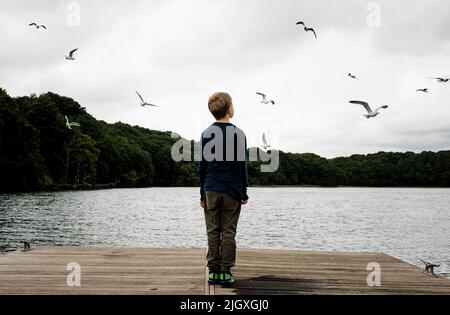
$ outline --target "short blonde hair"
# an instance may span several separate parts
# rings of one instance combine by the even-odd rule
[[[231,96],[227,93],[221,92],[217,92],[219,93],[214,93],[210,98],[208,104],[209,109],[213,116],[218,120],[223,118],[226,116],[229,109],[232,105],[232,100]]]

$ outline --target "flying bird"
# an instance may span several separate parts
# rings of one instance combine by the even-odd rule
[[[79,49],[77,48],[75,49],[74,49],[71,51],[70,51],[68,56],[66,56],[64,57],[68,60],[72,60],[71,61],[75,60],[74,53]]]
[[[350,101],[350,103],[354,104],[361,105],[367,110],[368,114],[363,116],[367,118],[367,119],[372,118],[373,118],[379,115],[380,113],[379,111],[382,109],[386,109],[389,107],[386,105],[382,106],[373,111],[368,103],[363,101]]]
[[[46,30],[47,30],[46,26],[41,24],[41,25],[36,24],[38,23],[31,23],[27,26],[33,26],[37,29],[44,28]]]
[[[159,106],[152,104],[146,102],[143,98],[138,92],[137,90],[136,93],[138,96],[141,102],[140,103],[141,106],[144,107],[146,106],[159,107]]]
[[[441,83],[446,83],[450,81],[450,78],[444,78],[438,77],[436,78],[432,78],[430,79],[434,79]]]
[[[354,75],[350,73],[349,72],[348,77],[349,77],[353,79],[359,80],[358,79],[356,76],[357,75]]]
[[[272,100],[268,100],[266,95],[262,93],[257,92],[256,94],[262,96],[262,98],[261,103],[266,104],[270,104],[275,105],[275,102]]]
[[[66,127],[71,130],[73,126],[74,127],[81,127],[79,123],[75,122],[69,122],[69,120],[67,116],[65,116],[66,122]]]
[[[263,133],[262,138],[262,143],[263,143],[262,147],[266,152],[267,150],[268,149],[272,146],[269,143],[268,145],[268,141],[265,133]]]
[[[317,36],[315,30],[312,28],[308,28],[306,27],[304,28],[305,32],[313,32],[314,35],[317,40]]]
[[[429,93],[429,89],[427,88],[423,88],[425,89],[419,89],[415,91],[418,92]]]
[[[314,35],[317,40],[317,35],[314,29],[306,26],[304,22],[302,21],[300,21],[295,24],[297,25],[303,25],[305,33],[306,32],[313,32]]]

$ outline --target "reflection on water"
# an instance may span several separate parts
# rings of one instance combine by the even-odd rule
[[[347,188],[330,189],[322,188],[254,188],[250,190],[251,203],[243,209],[238,228],[238,246],[249,248],[287,249],[325,251],[357,251],[384,252],[420,266],[419,257],[441,263],[440,272],[450,272],[449,246],[450,232],[450,195],[447,189],[397,189]],[[38,245],[54,245],[138,247],[205,247],[206,241],[203,211],[199,205],[198,188],[150,188],[146,189],[123,189],[98,191],[13,194],[0,195],[0,253],[17,249],[21,240],[31,240]]]

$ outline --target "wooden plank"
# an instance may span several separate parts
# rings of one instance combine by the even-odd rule
[[[0,257],[0,294],[146,294],[179,294],[200,295],[205,294],[204,271],[204,249],[128,249],[81,247],[38,247],[27,253],[16,252]],[[81,287],[69,287],[66,283],[66,278],[70,271],[66,270],[67,264],[75,261],[81,265]]]
[[[450,280],[442,278],[431,277],[422,273],[420,269],[404,262],[384,254],[370,253],[344,253],[324,252],[320,253],[308,252],[294,252],[284,253],[280,251],[267,251],[248,250],[239,252],[237,265],[234,271],[236,282],[235,287],[231,289],[217,287],[214,293],[223,295],[238,294],[250,294],[255,295],[280,294],[450,294]],[[369,273],[366,269],[369,262],[378,262],[381,267],[381,287],[368,287],[366,280]]]
[[[126,249],[86,247],[38,247],[27,253],[15,252],[0,257],[0,294],[144,294],[161,295],[165,294],[210,295],[228,295],[311,294],[450,294],[450,280],[426,275],[418,268],[402,261],[384,254],[372,253],[305,252],[270,250],[238,250],[237,265],[233,270],[236,280],[235,286],[229,289],[218,286],[209,286],[207,282],[207,270],[205,260],[205,249],[163,249],[132,248]],[[81,265],[81,287],[71,288],[66,285],[67,263],[76,262]],[[369,273],[366,269],[369,262],[376,262],[381,265],[382,279],[381,287],[372,288],[367,286],[366,280]]]

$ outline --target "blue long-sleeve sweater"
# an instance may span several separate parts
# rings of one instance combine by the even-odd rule
[[[204,197],[204,192],[221,192],[226,193],[238,201],[248,200],[247,190],[248,184],[247,155],[247,147],[246,136],[242,130],[230,123],[220,123],[216,122],[205,130],[202,134],[201,139],[202,158],[198,166],[198,173],[200,177],[201,187],[200,186],[201,201]]]

